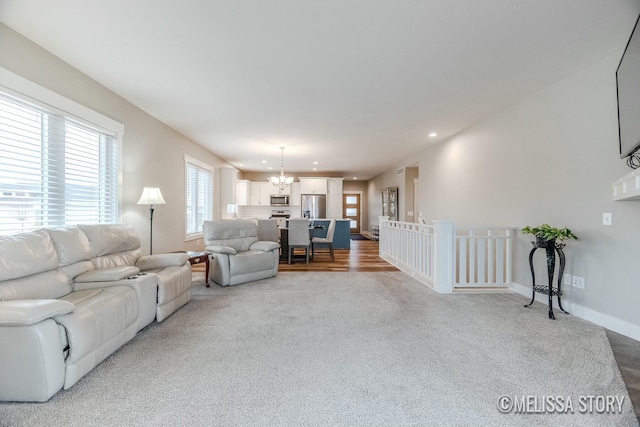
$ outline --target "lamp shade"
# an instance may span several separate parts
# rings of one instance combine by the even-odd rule
[[[164,199],[159,188],[155,187],[144,187],[142,194],[137,204],[143,205],[166,204]]]

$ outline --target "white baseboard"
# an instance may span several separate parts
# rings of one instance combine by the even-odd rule
[[[571,300],[563,299],[563,306],[570,314],[634,339],[640,341],[640,326],[634,325],[630,323],[613,317],[596,311],[571,302]],[[524,286],[513,282],[510,289],[530,299],[532,292],[531,286]],[[546,305],[548,304],[548,296],[544,294],[536,293],[535,300]],[[557,308],[557,299],[553,298],[554,308]]]

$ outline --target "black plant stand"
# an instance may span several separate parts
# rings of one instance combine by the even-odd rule
[[[532,286],[532,301],[524,307],[531,306],[535,299],[535,293],[537,292],[548,295],[548,315],[550,319],[556,319],[553,313],[552,298],[556,294],[559,308],[565,313],[570,314],[564,310],[561,303],[562,289],[562,279],[565,266],[565,256],[563,252],[564,244],[560,244],[553,240],[540,240],[532,241],[533,247],[529,256],[529,261],[533,283]],[[542,285],[536,285],[533,263],[533,255],[538,248],[544,248],[546,253],[548,276],[548,286]],[[560,262],[557,287],[552,287],[555,269],[556,259],[556,251],[558,255]]]

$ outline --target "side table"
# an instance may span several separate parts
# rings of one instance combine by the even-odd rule
[[[562,290],[562,279],[565,266],[565,256],[563,250],[565,244],[556,243],[556,240],[543,241],[537,240],[531,242],[533,246],[529,256],[529,261],[532,278],[532,301],[523,307],[531,306],[535,299],[535,293],[537,292],[548,295],[548,315],[550,319],[555,319],[552,303],[552,298],[555,294],[557,298],[560,310],[567,314],[569,314],[562,306],[561,302]],[[535,275],[533,265],[533,255],[538,248],[544,248],[546,252],[548,279],[548,286],[544,285],[536,285]],[[556,251],[560,261],[558,276],[557,287],[553,287],[553,279],[555,271],[556,259]]]
[[[209,282],[209,271],[210,263],[209,256],[206,252],[190,251],[185,251],[189,257],[189,261],[191,265],[202,263],[205,263],[205,279],[206,287],[210,287]]]

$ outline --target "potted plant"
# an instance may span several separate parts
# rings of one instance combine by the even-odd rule
[[[531,234],[535,236],[538,244],[543,245],[549,242],[562,241],[568,239],[579,239],[569,228],[560,228],[552,227],[547,224],[543,224],[536,227],[525,226],[522,230],[522,234]]]

